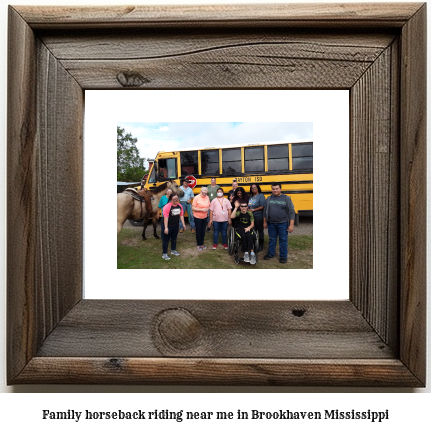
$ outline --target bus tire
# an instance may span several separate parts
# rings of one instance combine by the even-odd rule
[[[144,221],[143,220],[143,219],[138,220],[134,220],[128,219],[129,223],[133,226],[143,226]]]

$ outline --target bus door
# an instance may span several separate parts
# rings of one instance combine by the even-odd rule
[[[148,180],[148,184],[152,184],[153,187],[157,186],[156,185],[157,180],[156,176],[158,168],[158,164],[157,161],[150,161],[153,163],[152,168],[150,172]]]

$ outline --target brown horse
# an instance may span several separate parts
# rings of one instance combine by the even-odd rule
[[[144,203],[134,199],[133,197],[128,194],[123,192],[117,194],[117,234],[121,231],[124,223],[128,219],[135,220],[144,219],[144,223],[142,236],[143,240],[146,240],[145,231],[150,222],[150,219]],[[175,181],[164,183],[156,188],[151,190],[150,191],[154,198],[151,202],[153,215],[152,220],[155,238],[159,238],[156,231],[159,219],[159,212],[158,205],[161,197],[166,194],[166,189],[170,188],[181,197],[185,194]]]

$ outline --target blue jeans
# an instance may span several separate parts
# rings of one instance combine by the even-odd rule
[[[274,258],[275,254],[275,250],[278,236],[279,240],[279,249],[280,259],[287,259],[288,251],[288,235],[287,231],[288,223],[267,223],[269,239],[269,244],[268,255]]]
[[[191,203],[184,202],[180,202],[181,205],[183,209],[185,215],[186,210],[188,214],[188,218],[191,228],[191,229],[195,229],[195,225],[194,218],[193,214],[192,207]],[[184,229],[184,227],[180,219],[179,226],[180,224],[180,229]]]
[[[165,227],[164,226],[164,220],[163,213],[161,217],[160,216],[161,232],[161,238],[163,242],[164,231]]]
[[[227,231],[228,221],[221,222],[213,221],[214,230],[213,235],[213,244],[218,244],[219,233],[221,232],[222,240],[222,244],[227,244]]]
[[[169,230],[168,234],[164,234],[162,240],[162,242],[163,254],[167,254],[168,246],[170,240],[171,242],[171,251],[177,250],[176,249],[176,243],[179,229],[177,224],[176,226],[168,226],[168,230]]]

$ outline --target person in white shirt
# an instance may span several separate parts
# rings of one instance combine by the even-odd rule
[[[227,240],[227,228],[231,223],[231,205],[228,199],[224,197],[224,192],[222,188],[218,188],[217,193],[217,198],[212,201],[210,205],[210,220],[208,226],[214,225],[213,242],[213,249],[217,249],[219,234],[220,232],[222,237],[222,242],[224,249],[228,249]]]

